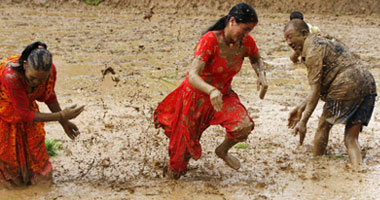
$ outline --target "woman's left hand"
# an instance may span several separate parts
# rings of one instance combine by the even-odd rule
[[[78,127],[73,123],[69,121],[63,121],[65,122],[60,122],[65,132],[70,139],[74,140],[80,133]]]
[[[219,112],[221,111],[223,106],[223,102],[222,98],[223,96],[221,92],[217,89],[213,89],[209,95],[210,101],[215,111]]]
[[[261,91],[260,94],[260,99],[263,99],[265,95],[268,88],[268,85],[265,74],[266,73],[262,74],[258,77],[257,82],[257,88],[258,92],[259,90]]]

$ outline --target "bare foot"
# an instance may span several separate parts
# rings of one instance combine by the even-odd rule
[[[11,190],[14,189],[14,185],[13,185],[10,183],[4,180],[0,179],[0,190],[5,189]]]
[[[171,169],[169,168],[167,168],[167,172],[166,174],[169,179],[171,179],[178,180],[181,176],[182,175],[175,172]]]
[[[221,151],[219,147],[217,148],[216,148],[215,152],[217,156],[224,160],[227,165],[232,168],[236,170],[238,170],[241,166],[240,162],[236,157],[232,156],[227,153],[223,153],[223,151]]]

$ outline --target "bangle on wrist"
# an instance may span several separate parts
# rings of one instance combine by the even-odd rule
[[[64,113],[61,111],[58,112],[60,116],[60,120],[58,121],[63,121],[65,116],[64,117]]]
[[[209,91],[209,95],[211,95],[211,94],[214,90],[218,90],[217,89],[215,86],[213,89]]]

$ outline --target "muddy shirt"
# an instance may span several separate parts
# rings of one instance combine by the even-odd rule
[[[321,84],[321,88],[320,95],[321,99],[325,101],[329,99],[341,101],[342,100],[351,100],[360,99],[369,94],[376,94],[376,87],[374,79],[370,72],[362,66],[362,64],[349,52],[347,48],[338,42],[329,40],[312,34],[311,33],[305,41],[301,56],[302,62],[306,65],[308,76],[309,85],[317,84]]]

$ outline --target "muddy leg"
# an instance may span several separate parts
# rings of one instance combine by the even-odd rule
[[[247,127],[240,131],[239,134],[240,136],[233,140],[229,139],[226,137],[224,141],[215,149],[215,154],[216,152],[217,156],[224,160],[227,165],[232,168],[236,170],[238,170],[241,166],[240,162],[236,157],[232,156],[228,153],[229,149],[239,142],[245,141],[250,133],[252,129],[251,127]]]
[[[5,189],[6,189],[10,190],[15,188],[15,186],[10,182],[3,180],[0,176],[0,190]]]
[[[168,178],[171,179],[178,180],[180,178],[181,174],[179,173],[174,172],[171,168],[168,168],[167,175]]]
[[[36,175],[35,179],[30,182],[34,185],[36,184],[41,185],[51,186],[53,183],[53,181],[52,172],[50,172],[45,175],[40,174]]]
[[[358,137],[362,124],[358,124],[349,128],[348,129],[346,125],[345,131],[345,135],[344,139],[345,145],[347,149],[350,160],[351,163],[354,168],[358,168],[362,162],[362,159],[360,151],[360,147],[358,141]]]
[[[324,154],[325,154],[326,149],[328,142],[329,137],[329,133],[331,129],[332,125],[326,121],[326,118],[322,115],[319,121],[319,123],[317,131],[314,138],[314,142],[313,155],[316,156],[320,156]]]
[[[226,137],[224,141],[215,149],[215,152],[217,156],[224,160],[227,165],[236,170],[237,170],[241,167],[240,162],[237,158],[228,154],[228,150],[237,143],[240,141],[235,140],[231,140]]]

